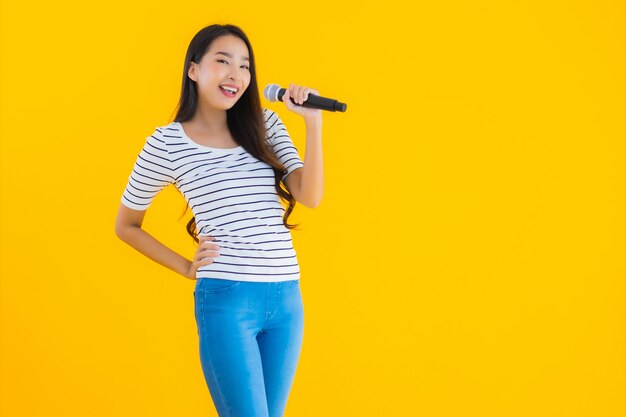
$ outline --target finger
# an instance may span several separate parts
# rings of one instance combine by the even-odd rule
[[[308,97],[312,90],[310,88],[306,88],[304,92],[303,101],[305,101],[309,98]]]
[[[310,90],[310,88],[303,86],[301,88],[301,96],[302,102],[306,101],[308,94]]]
[[[297,99],[296,99],[298,104],[302,104],[303,102],[303,87],[301,86],[295,86],[295,90],[294,95]]]
[[[198,258],[200,259],[194,260],[193,265],[193,269],[196,270],[201,266],[207,264],[207,260],[202,258]],[[211,261],[212,263],[212,258]]]
[[[308,87],[302,86],[300,87],[300,91],[301,103],[303,103],[306,99],[306,97],[308,93]]]
[[[205,257],[209,256],[212,257],[216,257],[220,256],[220,254],[219,250],[209,250],[201,249],[203,250],[198,250],[196,253],[197,256],[201,257]]]
[[[200,246],[203,248],[213,248],[214,250],[218,250],[222,248],[217,244],[209,241],[205,241],[207,242],[203,242]]]
[[[297,87],[295,84],[291,83],[289,89],[290,95],[293,99],[296,104],[298,103]]]
[[[205,259],[201,259],[195,262],[193,262],[194,269],[196,270],[200,267],[204,265],[207,265],[213,263],[213,259],[211,258],[207,258]]]
[[[220,254],[219,250],[216,250],[207,249],[203,250],[200,250],[197,252],[199,256],[203,257],[208,256],[210,256],[214,258],[216,258],[221,255]]]
[[[195,262],[205,262],[210,260],[212,262],[217,256],[208,255],[206,254],[200,253],[195,256],[194,259]]]

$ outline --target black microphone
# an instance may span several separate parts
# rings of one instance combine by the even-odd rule
[[[295,103],[292,97],[290,97],[290,101],[296,105],[304,107],[319,109],[321,110],[345,112],[347,105],[336,100],[312,94],[308,94],[307,99],[301,104]],[[269,102],[281,101],[286,90],[285,88],[281,88],[278,84],[268,84],[264,90],[264,96]]]

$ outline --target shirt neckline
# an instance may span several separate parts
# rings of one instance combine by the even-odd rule
[[[243,149],[242,145],[232,148],[218,148],[206,146],[195,142],[191,138],[187,136],[185,132],[181,122],[174,122],[178,124],[179,130],[181,134],[183,139],[191,145],[204,149],[216,152],[224,152],[228,153],[237,151]]]

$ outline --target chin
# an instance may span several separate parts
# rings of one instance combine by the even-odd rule
[[[222,102],[215,103],[213,106],[214,108],[222,110],[226,110],[230,109],[236,104],[238,100],[236,101],[234,101],[231,103],[230,104]]]

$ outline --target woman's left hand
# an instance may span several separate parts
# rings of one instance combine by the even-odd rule
[[[321,114],[322,110],[318,109],[305,107],[292,103],[290,99],[291,97],[297,104],[302,104],[308,97],[309,93],[316,95],[320,95],[318,91],[307,87],[293,84],[290,84],[289,88],[287,88],[281,100],[286,104],[287,109],[302,116],[306,119],[310,119],[321,118]]]

